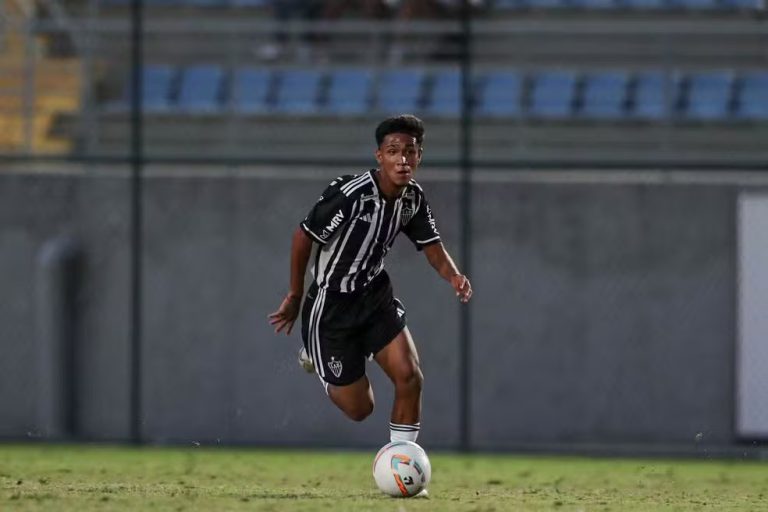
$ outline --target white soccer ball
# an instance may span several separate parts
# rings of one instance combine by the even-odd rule
[[[395,441],[389,443],[380,449],[373,462],[373,476],[379,489],[386,494],[397,497],[410,497],[417,494],[428,485],[431,478],[431,465],[426,453],[418,444],[408,441]]]

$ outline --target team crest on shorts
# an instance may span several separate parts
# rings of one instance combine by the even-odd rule
[[[327,363],[329,368],[335,377],[339,378],[342,372],[343,366],[341,361],[337,361],[332,356],[331,360]]]

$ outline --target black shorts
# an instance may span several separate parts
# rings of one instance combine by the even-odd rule
[[[314,362],[316,371],[323,380],[334,385],[345,385],[353,383],[365,375],[365,361],[383,348],[403,330],[406,324],[405,311],[400,301],[394,298],[391,283],[387,274],[383,271],[363,290],[356,293],[343,293],[320,289],[313,283],[308,292],[302,309],[302,337],[305,348]]]

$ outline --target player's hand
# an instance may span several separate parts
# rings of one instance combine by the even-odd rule
[[[469,279],[465,276],[461,274],[456,275],[451,277],[450,282],[454,289],[457,295],[462,303],[467,303],[470,299],[473,293]]]
[[[275,333],[278,333],[285,329],[286,336],[290,334],[296,319],[298,317],[301,300],[301,296],[290,293],[283,299],[278,310],[268,316],[270,325],[275,326]]]

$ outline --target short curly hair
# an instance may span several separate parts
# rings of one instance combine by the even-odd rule
[[[386,119],[379,124],[376,129],[375,134],[377,146],[381,146],[386,136],[393,133],[404,133],[415,137],[418,145],[421,146],[423,142],[425,130],[422,120],[415,116],[410,114],[403,114]]]

